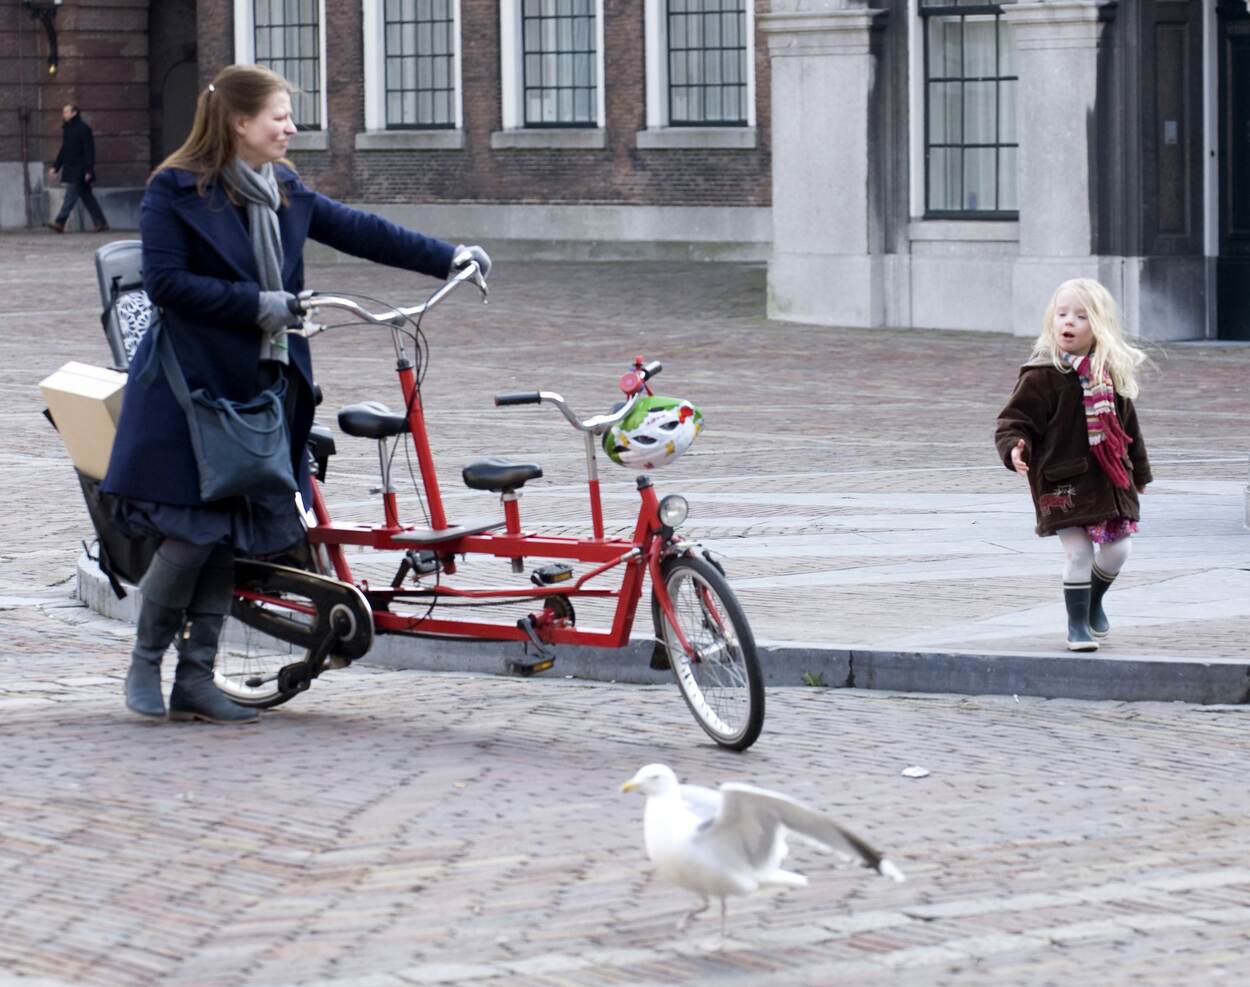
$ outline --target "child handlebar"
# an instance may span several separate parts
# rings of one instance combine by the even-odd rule
[[[541,403],[542,397],[541,392],[515,392],[496,396],[495,395],[494,402],[496,406],[507,406],[512,405],[535,404]]]

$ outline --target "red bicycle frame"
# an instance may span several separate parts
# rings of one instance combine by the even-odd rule
[[[400,524],[396,494],[387,483],[383,493],[384,522],[381,526],[334,523],[316,479],[312,478],[312,509],[316,523],[307,530],[310,545],[323,549],[336,579],[356,584],[343,547],[351,545],[402,552],[419,547],[436,553],[442,574],[455,573],[455,555],[486,555],[513,560],[529,557],[569,560],[594,566],[570,582],[519,588],[460,588],[441,584],[433,588],[373,588],[361,583],[372,608],[375,630],[380,633],[435,635],[529,642],[531,632],[521,625],[392,613],[391,602],[448,599],[505,601],[562,597],[615,597],[617,602],[610,630],[581,630],[555,609],[545,606],[541,614],[532,615],[529,626],[542,643],[623,648],[628,642],[646,571],[650,573],[659,604],[688,654],[692,652],[677,622],[659,570],[663,557],[680,544],[659,520],[659,501],[648,476],[639,476],[640,510],[631,539],[605,539],[593,436],[586,432],[592,539],[546,536],[523,530],[516,494],[503,494],[504,523],[473,528],[448,525],[427,434],[422,402],[413,365],[401,356],[397,370],[407,410],[407,421],[417,455],[431,528]],[[648,390],[639,357],[635,370],[623,376],[621,384],[627,395]],[[625,570],[619,589],[591,588],[587,584],[618,566]]]

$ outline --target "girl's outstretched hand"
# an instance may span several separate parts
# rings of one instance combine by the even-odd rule
[[[1028,477],[1028,466],[1025,460],[1025,453],[1026,445],[1025,440],[1020,439],[1011,450],[1011,459],[1013,467],[1018,474]]]
[[[1146,489],[1146,485],[1139,485],[1135,487],[1136,491],[1139,495],[1144,493]]]

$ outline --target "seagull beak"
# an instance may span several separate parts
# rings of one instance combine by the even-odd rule
[[[638,788],[638,784],[636,780],[631,778],[620,785],[620,793],[626,793],[634,791]]]

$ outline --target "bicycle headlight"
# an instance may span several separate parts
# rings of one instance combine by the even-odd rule
[[[675,528],[683,523],[687,519],[689,511],[689,505],[686,499],[680,495],[673,494],[665,497],[660,501],[658,509],[658,516],[662,525],[669,528]]]

